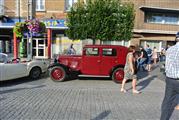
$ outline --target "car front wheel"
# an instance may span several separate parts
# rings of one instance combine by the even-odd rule
[[[41,74],[41,69],[39,67],[35,67],[31,69],[30,74],[30,78],[32,79],[36,79],[40,78]]]
[[[122,68],[118,68],[114,70],[112,74],[112,80],[117,83],[122,83],[122,81],[124,77],[124,69]]]
[[[60,66],[55,66],[57,67],[53,67],[50,71],[49,73],[52,80],[56,82],[61,82],[65,80],[67,76],[66,72],[64,68]]]

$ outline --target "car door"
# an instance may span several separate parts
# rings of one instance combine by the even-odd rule
[[[4,65],[7,60],[7,55],[3,53],[0,53],[0,81],[4,80],[5,75],[4,74]]]
[[[0,81],[2,81],[4,77],[3,71],[4,67],[4,63],[1,63],[0,61]]]
[[[99,48],[95,47],[86,47],[84,50],[83,54],[82,63],[82,71],[81,69],[82,74],[91,75],[99,75],[100,73],[100,64],[101,60],[100,59]]]
[[[27,76],[27,65],[24,63],[7,63],[5,64],[4,65],[4,69],[5,79],[13,79],[22,77]]]
[[[113,66],[115,66],[119,64],[118,61],[117,54],[117,50],[114,48],[102,48],[102,54],[100,68],[100,74],[103,75],[107,75],[108,76]]]

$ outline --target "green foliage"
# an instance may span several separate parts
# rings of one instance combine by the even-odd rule
[[[82,3],[78,2],[75,6],[72,7],[70,12],[68,12],[67,17],[67,25],[69,29],[67,30],[67,34],[70,39],[81,39],[81,40],[85,39],[102,40],[102,41],[107,40],[130,40],[132,36],[132,31],[134,24],[134,8],[133,4],[129,3],[125,3],[125,4],[118,0],[88,0],[87,4]]]

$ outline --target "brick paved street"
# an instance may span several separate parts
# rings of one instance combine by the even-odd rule
[[[140,79],[139,79],[137,88],[143,92],[139,95],[135,95],[131,93],[131,82],[127,83],[126,87],[129,91],[125,94],[120,92],[121,85],[115,83],[105,78],[94,79],[90,78],[82,78],[79,80],[73,80],[60,83],[56,83],[50,80],[50,78],[43,77],[42,79],[34,81],[28,80],[25,78],[9,82],[5,82],[1,83],[0,94],[0,120],[30,120],[28,119],[35,120],[104,120],[158,120],[160,115],[160,108],[164,93],[164,81],[157,79],[161,76],[158,75],[158,68],[148,74],[143,72],[139,74]],[[179,111],[175,110],[172,116],[172,120],[179,120]]]

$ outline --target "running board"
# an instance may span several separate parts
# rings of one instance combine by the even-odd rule
[[[80,77],[109,77],[111,76],[106,76],[94,75],[77,75]]]

